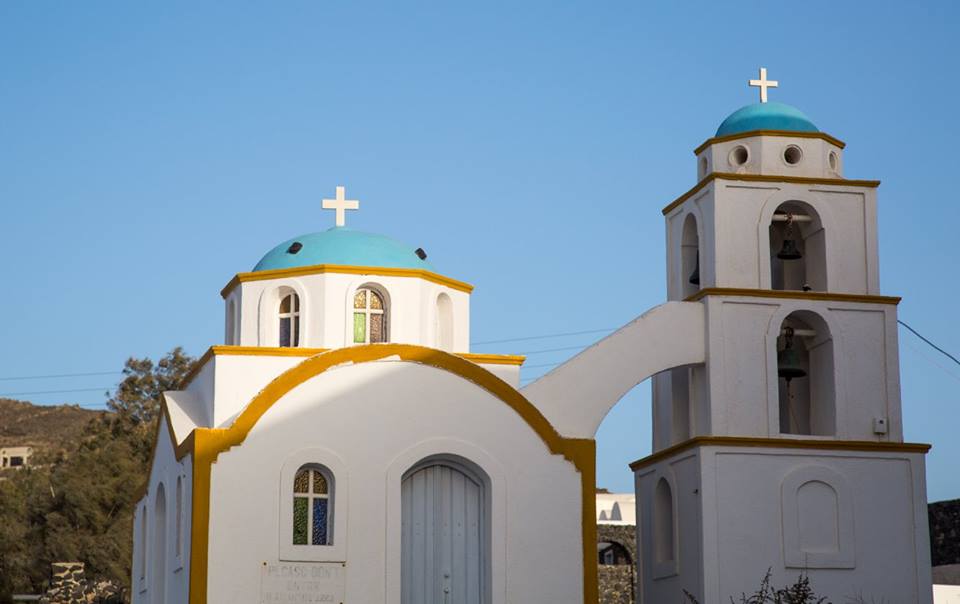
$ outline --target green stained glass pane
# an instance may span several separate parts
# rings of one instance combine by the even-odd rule
[[[366,339],[366,332],[365,317],[364,313],[354,313],[354,343],[365,343]]]
[[[304,497],[295,497],[293,504],[293,545],[306,545],[308,534],[308,499]]]
[[[327,482],[325,476],[321,472],[317,471],[313,471],[314,482],[313,487],[313,493],[318,494],[328,494],[328,489]]]
[[[307,493],[309,489],[309,470],[303,469],[298,471],[295,477],[294,486],[294,493]]]
[[[366,290],[360,290],[356,292],[354,299],[354,308],[360,309],[364,309],[366,306]]]

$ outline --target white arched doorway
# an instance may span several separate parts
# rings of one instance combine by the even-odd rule
[[[161,604],[165,602],[166,560],[166,501],[164,485],[160,482],[157,492],[154,511],[155,525],[153,544],[152,585],[150,601],[156,604]]]
[[[488,481],[479,469],[459,460],[441,457],[426,459],[404,475],[401,487],[401,604],[486,604],[489,600],[489,571],[490,567]]]

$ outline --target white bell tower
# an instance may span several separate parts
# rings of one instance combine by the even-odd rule
[[[639,580],[643,603],[679,601],[685,589],[702,604],[718,604],[756,589],[769,567],[775,584],[784,585],[806,571],[816,592],[838,602],[855,595],[895,602],[931,602],[924,459],[928,446],[903,443],[896,312],[899,299],[879,294],[876,181],[846,179],[843,174],[843,142],[821,131],[795,107],[767,101],[767,90],[776,86],[761,68],[760,78],[749,83],[760,88],[762,102],[741,108],[726,119],[713,137],[696,149],[697,185],[666,206],[668,298],[702,303],[706,319],[706,362],[657,374],[653,380],[653,455],[634,463],[638,507]]]

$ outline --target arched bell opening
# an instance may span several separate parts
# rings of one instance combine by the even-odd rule
[[[826,322],[817,314],[807,311],[799,311],[791,314],[782,322],[779,334],[776,339],[780,434],[831,436],[836,435],[836,423],[833,340]]]
[[[698,227],[696,218],[692,213],[687,215],[684,220],[681,238],[681,248],[680,261],[682,290],[684,299],[698,292],[701,288],[700,251]]]
[[[780,205],[775,211],[769,229],[769,237],[771,280],[771,290],[827,291],[825,232],[819,215],[809,204],[798,201],[790,201]]]

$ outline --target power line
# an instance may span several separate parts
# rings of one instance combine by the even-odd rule
[[[524,341],[544,339],[561,337],[579,335],[583,335],[613,331],[617,328],[609,328],[607,329],[602,329],[562,333],[550,334],[539,336],[532,336],[513,338],[507,339],[471,342],[472,345],[478,345]]]
[[[39,379],[51,379],[77,377],[113,375],[123,374],[123,371],[110,371],[108,372],[94,372],[76,373],[54,374],[42,375],[24,376],[0,377],[0,381],[30,380]]]
[[[0,393],[0,396],[19,396],[28,395],[51,394],[82,392],[107,391],[113,387],[109,387],[94,388],[72,389],[54,390],[40,391],[20,392]]]
[[[528,355],[544,353],[557,352],[575,350],[582,350],[590,345],[588,343],[587,345],[583,345],[567,347],[529,351],[520,352],[516,354],[523,355]]]
[[[954,356],[938,346],[922,335],[903,321],[898,319],[898,323],[906,328],[911,332],[930,346],[950,359],[956,364],[960,365],[960,361]]]

